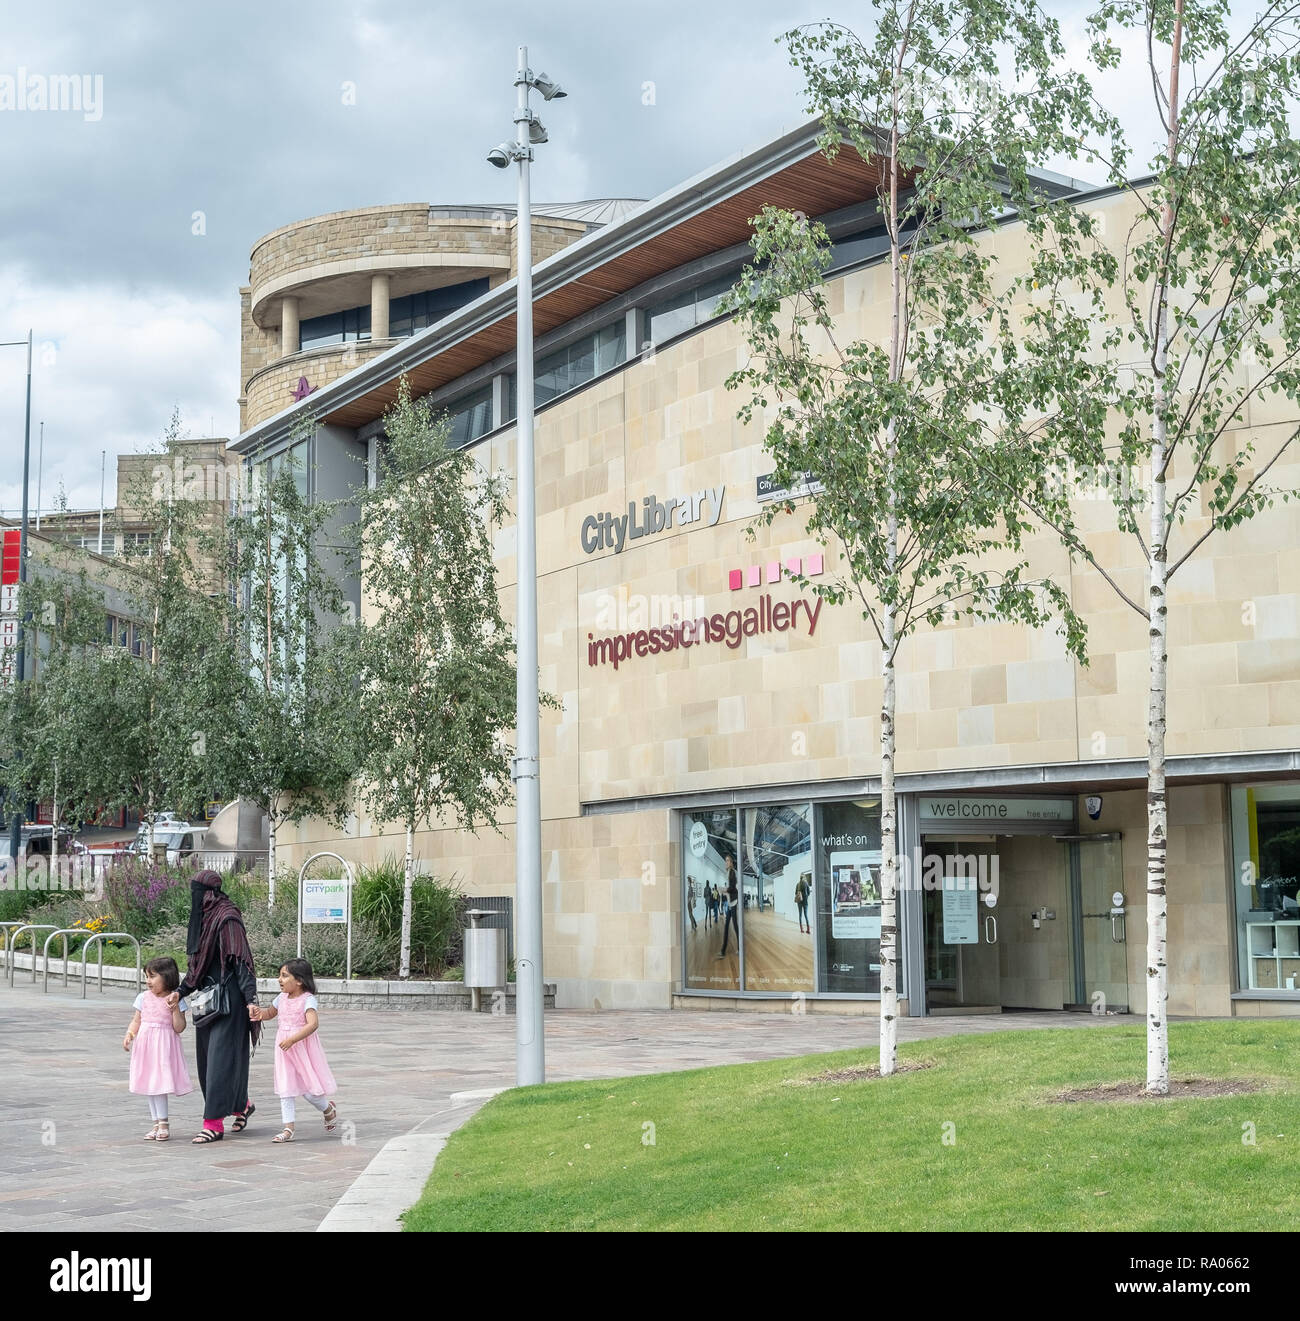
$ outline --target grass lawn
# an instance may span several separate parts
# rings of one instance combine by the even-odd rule
[[[418,1203],[404,1216],[407,1230],[857,1230],[1277,1230],[1300,1221],[1300,1024],[1238,1020],[1171,1025],[1173,1077],[1258,1079],[1263,1089],[1248,1095],[1155,1101],[1052,1103],[1062,1090],[1145,1078],[1145,1026],[1002,1032],[915,1043],[900,1049],[900,1058],[933,1066],[884,1080],[797,1085],[823,1070],[875,1063],[875,1049],[601,1082],[555,1084],[503,1093],[451,1137]],[[1254,1124],[1255,1145],[1242,1142],[1246,1123]]]

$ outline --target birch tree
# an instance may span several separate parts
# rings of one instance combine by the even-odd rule
[[[148,825],[151,850],[154,818],[165,809],[200,816],[207,801],[231,797],[237,768],[237,736],[230,721],[243,681],[228,594],[214,588],[212,564],[221,556],[221,518],[205,500],[189,496],[172,481],[180,419],[174,414],[152,473],[142,473],[126,497],[134,516],[152,530],[147,537],[128,541],[123,551],[123,584],[132,621],[128,648],[106,649],[98,659],[113,676],[121,710],[106,718],[118,750],[106,765],[117,770],[123,782],[111,801],[136,807]]]
[[[86,707],[94,705],[104,688],[102,668],[97,664],[104,637],[104,614],[101,596],[89,583],[86,576],[45,571],[27,578],[20,594],[22,616],[30,621],[28,637],[35,669],[26,682],[0,688],[0,746],[3,750],[7,797],[18,803],[49,800],[53,803],[51,870],[57,870],[58,826],[87,819],[105,798],[97,783],[105,754],[111,756],[102,730],[87,717]],[[21,747],[21,758],[12,754]]]
[[[244,679],[223,594],[208,594],[211,507],[179,494],[157,476],[169,474],[180,420],[174,415],[153,474],[143,473],[130,492],[123,492],[137,520],[154,529],[150,538],[130,541],[123,557],[111,570],[99,563],[92,578],[85,553],[67,549],[51,552],[52,564],[24,586],[35,635],[33,681],[20,686],[25,707],[16,727],[24,747],[23,772],[36,796],[54,798],[56,808],[84,821],[102,808],[130,807],[149,825],[163,808],[197,814],[206,801],[231,795],[236,743],[229,720]],[[106,590],[115,589],[113,636],[106,634]]]
[[[875,201],[888,243],[889,307],[885,341],[841,339],[821,280],[832,258],[824,229],[796,215],[768,209],[756,220],[755,257],[725,308],[738,314],[752,358],[728,383],[751,394],[740,415],[747,422],[765,410],[767,447],[776,465],[775,481],[792,485],[810,471],[823,489],[806,507],[806,530],[839,551],[842,570],[829,581],[806,585],[833,602],[852,600],[870,623],[881,649],[881,1074],[895,1072],[897,1036],[897,826],[895,780],[896,668],[902,642],[919,627],[964,613],[1042,625],[1055,617],[1071,653],[1084,656],[1084,633],[1057,583],[1033,578],[1020,546],[1029,522],[1011,492],[1022,488],[1023,432],[1031,420],[1033,383],[1019,367],[1013,302],[1024,293],[1016,281],[1001,282],[984,231],[1015,213],[1028,245],[1054,238],[1059,250],[1077,253],[1076,216],[1050,202],[1031,167],[1072,144],[1082,130],[1107,131],[1082,77],[1056,71],[1064,53],[1056,23],[1027,0],[889,0],[875,6],[876,29],[868,39],[830,23],[786,33],[792,61],[804,74],[811,107],[824,118],[823,149],[831,158],[848,146],[876,172]],[[769,506],[761,519],[769,523],[785,511]]]
[[[500,611],[491,534],[507,513],[505,480],[483,473],[468,450],[449,448],[447,425],[426,399],[413,401],[405,377],[396,402],[384,419],[385,435],[375,485],[363,495],[358,530],[364,583],[374,616],[358,626],[359,716],[367,740],[361,775],[363,801],[376,819],[403,824],[406,837],[399,976],[409,978],[415,830],[448,813],[469,831],[485,821],[495,826],[495,813],[513,797],[506,737],[515,724],[514,643]]]
[[[229,554],[239,591],[239,632],[246,681],[231,712],[242,742],[238,779],[241,793],[268,816],[268,905],[275,902],[276,835],[279,825],[317,815],[341,825],[352,804],[351,780],[358,757],[355,678],[350,651],[351,630],[344,626],[349,614],[340,582],[344,572],[322,555],[327,527],[338,507],[332,502],[310,498],[306,467],[289,459],[273,464],[252,483],[243,507],[228,526]]]
[[[1146,184],[1131,184],[1117,160],[1110,181],[1132,201],[1136,217],[1126,233],[1110,236],[1120,260],[1103,286],[1071,280],[1044,289],[1030,317],[1044,381],[1050,379],[1077,424],[1044,440],[1042,472],[1059,459],[1058,479],[1039,486],[1033,499],[1076,556],[1092,566],[1147,627],[1147,1068],[1147,1091],[1169,1092],[1166,863],[1168,820],[1165,758],[1169,672],[1168,641],[1169,584],[1210,539],[1295,493],[1272,478],[1300,428],[1300,355],[1300,144],[1295,133],[1300,65],[1295,3],[1269,3],[1242,36],[1233,36],[1227,0],[1108,0],[1090,20],[1093,57],[1102,68],[1122,68],[1121,43],[1129,33],[1138,37],[1159,142]],[[1142,587],[1134,591],[1108,538],[1081,530],[1071,499],[1085,491],[1109,497],[1133,559],[1144,568]],[[1072,300],[1088,287],[1114,292],[1118,311],[1102,334],[1092,332]],[[1264,400],[1275,423],[1251,430],[1249,409]]]

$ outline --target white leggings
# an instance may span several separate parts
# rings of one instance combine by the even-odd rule
[[[151,1118],[156,1121],[168,1119],[168,1102],[169,1098],[167,1094],[148,1097]]]
[[[295,1105],[296,1097],[290,1096],[280,1098],[282,1114],[282,1121],[286,1124],[291,1124],[295,1122],[296,1112]],[[328,1108],[330,1102],[322,1095],[304,1094],[304,1099],[315,1108],[322,1113]]]

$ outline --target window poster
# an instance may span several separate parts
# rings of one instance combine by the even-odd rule
[[[877,849],[834,850],[830,854],[832,936],[836,939],[879,939],[881,931],[880,887],[881,851]]]
[[[815,879],[818,903],[811,908],[819,945],[819,990],[839,994],[876,995],[880,988],[880,916],[881,834],[879,798],[866,798],[821,804],[816,809],[816,835],[818,858]]]
[[[980,894],[976,877],[951,875],[943,878],[942,903],[943,943],[947,945],[978,944],[978,907]]]

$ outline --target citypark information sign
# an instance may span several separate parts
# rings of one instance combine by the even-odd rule
[[[339,854],[329,851],[323,851],[312,855],[303,863],[298,875],[298,900],[297,955],[302,958],[302,927],[307,924],[347,924],[346,980],[351,980],[352,928],[352,895],[355,878],[351,864]],[[344,875],[306,880],[306,873],[311,864],[321,858],[329,858],[341,866]]]
[[[303,887],[303,924],[342,924],[348,921],[348,882],[345,877],[305,881]]]

